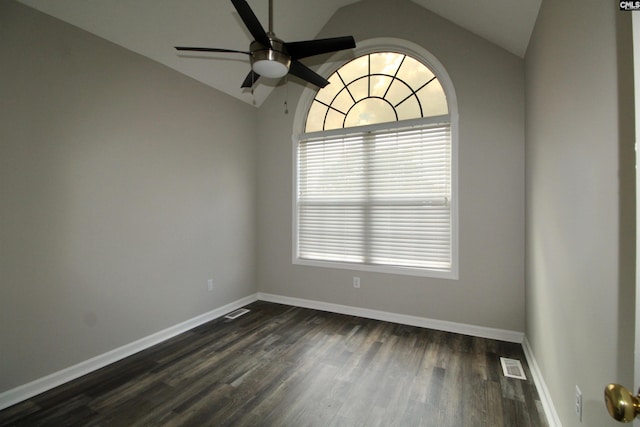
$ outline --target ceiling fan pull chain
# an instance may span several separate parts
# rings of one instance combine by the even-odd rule
[[[254,92],[254,86],[255,80],[254,78],[255,76],[253,72],[251,74],[251,90],[250,90],[252,97],[252,103],[255,107],[256,104],[257,106]]]
[[[288,76],[285,76],[285,99],[284,103],[285,111],[284,109],[285,114],[288,114]]]

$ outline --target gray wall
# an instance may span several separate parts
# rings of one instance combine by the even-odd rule
[[[294,113],[301,94],[300,85],[289,84],[288,97],[291,113],[285,116],[283,105],[287,90],[280,86],[259,110],[259,240],[258,282],[261,292],[387,311],[391,312],[516,331],[524,330],[524,61],[408,1],[366,0],[338,10],[318,37],[353,34],[357,41],[380,37],[391,37],[404,39],[422,46],[436,57],[448,71],[456,91],[460,117],[459,162],[460,216],[460,279],[456,281],[292,265],[292,133]],[[362,288],[355,291],[351,279],[355,274],[362,278]]]
[[[544,0],[526,57],[527,276],[527,336],[549,389],[557,411],[565,427],[619,425],[607,416],[603,401],[603,389],[608,382],[620,382],[633,389],[633,308],[635,251],[634,209],[633,88],[630,43],[630,13],[619,12],[616,4],[594,0],[588,1]],[[575,385],[582,389],[584,412],[582,425],[574,412]]]
[[[0,292],[0,392],[12,388],[90,358],[256,292],[255,285],[255,173],[256,109],[151,61],[14,2],[4,0],[0,2]],[[207,292],[207,278],[216,280],[215,292]]]

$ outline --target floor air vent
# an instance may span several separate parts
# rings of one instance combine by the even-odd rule
[[[502,365],[503,373],[505,377],[526,380],[526,377],[521,363],[519,360],[500,357],[501,365]]]
[[[244,309],[239,309],[232,312],[224,316],[225,318],[230,319],[235,319],[251,311],[248,309],[246,309],[242,308]]]

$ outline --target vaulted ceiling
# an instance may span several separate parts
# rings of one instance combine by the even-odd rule
[[[180,55],[172,48],[177,45],[206,46],[242,50],[248,49],[251,38],[230,1],[223,0],[17,0],[23,3],[165,65],[243,101],[260,105],[273,89],[273,85],[261,84],[256,86],[254,94],[239,87],[249,68],[247,56],[234,54]],[[414,2],[519,56],[524,57],[540,5],[541,0],[413,0]],[[350,0],[274,0],[274,29],[280,39],[291,41],[313,39],[339,8],[358,1]],[[264,26],[268,27],[268,0],[246,0]]]

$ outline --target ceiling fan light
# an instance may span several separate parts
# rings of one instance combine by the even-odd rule
[[[252,70],[259,75],[268,78],[281,78],[288,74],[291,61],[291,57],[283,52],[284,46],[282,42],[274,37],[271,41],[273,49],[266,48],[258,42],[254,41],[251,45],[251,62]]]
[[[286,65],[274,60],[264,59],[262,60],[258,60],[253,62],[252,67],[253,71],[259,75],[268,78],[279,78],[283,77],[288,73],[289,69]]]

